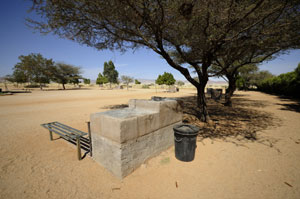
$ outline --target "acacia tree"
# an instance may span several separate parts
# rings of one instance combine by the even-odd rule
[[[177,82],[176,80],[176,84],[179,86],[184,86],[185,83],[182,81],[178,80]]]
[[[128,76],[123,76],[125,75],[121,76],[121,80],[126,84],[127,88],[128,91],[129,83],[133,82],[133,78]]]
[[[50,77],[49,68],[53,66],[54,64],[53,60],[44,58],[41,54],[36,54],[32,53],[26,56],[23,55],[19,56],[19,58],[20,62],[17,63],[14,68],[13,76],[14,80],[18,83],[23,83],[27,82],[34,83],[38,83],[40,86],[41,91],[42,89],[42,84],[47,83],[49,83],[50,79]]]
[[[110,88],[111,88],[111,84],[114,83],[118,83],[118,73],[112,61],[107,62],[109,63],[105,62],[104,63],[103,76],[107,78],[107,80],[110,84]]]
[[[223,77],[228,83],[228,87],[225,94],[225,101],[224,106],[232,106],[231,98],[233,94],[236,89],[236,84],[241,70],[242,72],[244,67],[246,71],[246,69],[252,66],[257,70],[256,65],[260,64],[265,61],[273,59],[281,53],[290,48],[297,48],[299,42],[294,40],[292,37],[287,37],[283,39],[278,39],[277,43],[273,45],[269,45],[266,49],[264,46],[252,46],[249,50],[249,44],[242,47],[238,49],[234,49],[229,47],[223,50],[227,50],[227,52],[217,58],[209,70],[210,76],[214,76]],[[248,70],[249,73],[252,70]]]
[[[208,70],[218,57],[224,55],[225,48],[238,49],[247,44],[249,48],[253,46],[262,46],[266,47],[276,44],[279,37],[285,38],[292,36],[299,40],[299,1],[295,0],[290,1],[274,0],[243,1],[233,0],[189,0],[185,1],[179,0],[159,0],[153,1],[143,0],[127,1],[115,0],[108,1],[104,0],[94,1],[90,0],[80,1],[47,1],[43,0],[37,1],[33,0],[34,4],[32,9],[42,17],[41,23],[30,19],[27,21],[35,28],[44,33],[51,32],[58,35],[98,49],[112,49],[125,50],[129,48],[147,47],[161,56],[172,67],[184,75],[187,80],[197,88],[197,102],[199,110],[199,117],[204,121],[209,119],[205,101],[204,89],[208,80]],[[191,75],[189,67],[190,65],[198,76],[199,81],[195,80]],[[171,52],[176,52],[180,58],[180,62],[173,58]]]
[[[15,68],[14,69],[13,74],[11,75],[7,75],[5,78],[7,81],[16,83],[18,84],[16,85],[21,84],[28,82],[28,79],[25,73],[25,71]]]
[[[50,69],[51,77],[52,82],[53,81],[62,84],[63,89],[65,90],[65,84],[70,83],[77,83],[79,78],[81,78],[80,75],[81,74],[80,67],[78,67],[63,63],[56,63],[54,67],[53,65]]]

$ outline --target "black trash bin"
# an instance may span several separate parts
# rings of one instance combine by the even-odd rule
[[[174,132],[175,148],[175,157],[179,160],[187,162],[193,161],[194,160],[196,145],[196,139],[200,128],[196,126],[187,124],[178,124],[173,127]]]

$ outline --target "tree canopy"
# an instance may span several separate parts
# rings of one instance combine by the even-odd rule
[[[121,75],[121,80],[126,84],[127,88],[128,91],[129,83],[133,82],[133,78],[132,77],[123,75],[122,77]]]
[[[33,83],[37,83],[39,84],[41,89],[42,89],[42,84],[45,83],[49,83],[50,79],[50,77],[49,68],[53,66],[54,64],[53,60],[44,58],[41,54],[36,54],[32,53],[26,56],[22,55],[18,57],[20,61],[14,67],[14,71],[10,79],[18,83],[23,83],[28,82]]]
[[[176,80],[176,84],[179,86],[183,86],[185,83],[182,81],[178,80],[177,82]]]
[[[114,0],[107,1],[103,0],[95,1],[91,0],[79,1],[50,1],[42,0],[38,1],[32,0],[34,5],[32,9],[43,18],[39,21],[28,19],[29,24],[43,33],[53,32],[58,35],[98,49],[117,49],[123,51],[129,48],[147,47],[160,55],[172,67],[177,70],[192,84],[197,88],[198,96],[197,100],[202,119],[206,120],[208,115],[205,102],[204,89],[208,79],[208,68],[221,57],[226,56],[228,52],[233,52],[228,55],[234,59],[233,55],[244,54],[241,50],[246,48],[252,53],[263,53],[278,50],[284,50],[294,48],[298,48],[300,39],[299,29],[300,13],[299,15],[300,4],[299,0],[261,0],[255,1],[247,0],[243,1],[237,0],[192,0],[188,1],[176,0],[172,1],[166,0],[149,1],[145,0],[126,1]],[[194,80],[190,72],[190,65],[196,73],[199,81]],[[174,53],[178,56],[175,60]],[[226,67],[231,66],[227,63]]]
[[[156,78],[156,83],[159,85],[163,85],[163,84],[167,85],[171,86],[169,85],[174,85],[174,84],[176,81],[171,73],[164,72],[164,74],[163,75],[159,75],[157,79]]]
[[[111,86],[111,83],[118,83],[118,72],[115,68],[114,63],[111,61],[107,62],[109,63],[105,62],[104,61],[103,77],[104,75],[107,79],[107,80],[110,84]]]
[[[90,79],[84,78],[83,81],[84,79],[84,84],[90,84],[91,80],[90,82]]]
[[[135,79],[135,84],[141,84],[141,82],[139,80]]]
[[[299,93],[300,87],[300,62],[297,67],[294,71],[282,74],[268,78],[263,79],[262,81],[258,82],[257,86],[259,90],[269,93],[291,96],[295,97],[300,98],[300,91]]]
[[[73,66],[69,64],[61,63],[57,63],[52,67],[50,68],[51,78],[52,81],[62,84],[64,90],[65,88],[65,84],[70,83],[75,83],[73,84],[79,83],[79,80],[77,79],[83,78],[79,75],[81,74],[80,67]]]
[[[99,72],[96,82],[96,84],[102,85],[108,83],[108,79],[100,73]]]
[[[22,55],[18,57],[20,61],[14,66],[12,75],[8,75],[6,79],[11,82],[22,83],[39,84],[40,88],[42,89],[43,84],[51,83],[49,82],[52,81],[63,84],[63,89],[65,89],[65,84],[68,83],[79,84],[79,79],[82,79],[81,74],[80,67],[73,66],[69,64],[59,63],[55,63],[52,59],[48,59],[44,58],[41,54],[37,53],[32,53],[28,55]]]

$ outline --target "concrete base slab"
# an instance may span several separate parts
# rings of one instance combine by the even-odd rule
[[[157,155],[163,151],[174,145],[174,139],[173,126],[180,123],[179,122],[153,132],[153,133],[145,135],[140,137],[135,140],[131,140],[125,143],[118,143],[99,135],[95,135],[92,140],[93,148],[97,148],[97,150],[93,150],[93,159],[107,169],[114,175],[121,179],[125,177],[131,173],[147,160]]]
[[[93,156],[94,160],[101,164],[119,178],[124,178],[148,159],[156,155],[174,144],[173,127],[176,124],[182,122],[182,109],[175,99],[164,99],[160,100],[130,100],[128,108],[108,111],[100,113],[91,114],[91,128],[93,152]]]

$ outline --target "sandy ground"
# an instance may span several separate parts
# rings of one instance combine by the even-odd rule
[[[41,123],[58,121],[82,130],[86,131],[86,123],[91,113],[105,111],[112,105],[126,104],[131,98],[149,98],[154,95],[173,97],[194,95],[195,91],[191,90],[185,90],[175,94],[167,93],[155,93],[155,90],[94,90],[37,91],[9,96],[0,96],[0,198],[123,198],[214,198],[265,198],[300,198],[300,119],[299,104],[293,101],[255,92],[240,92],[236,99],[241,98],[247,99],[247,102],[262,102],[263,106],[257,106],[253,103],[245,108],[268,112],[278,124],[267,126],[265,130],[256,133],[259,141],[261,137],[269,140],[268,145],[258,141],[248,141],[231,138],[227,141],[223,139],[213,139],[208,138],[198,142],[194,161],[187,163],[176,160],[174,156],[174,146],[149,161],[123,180],[117,179],[105,169],[87,156],[81,162],[77,160],[75,147],[61,139],[50,142],[48,132],[40,126]]]

